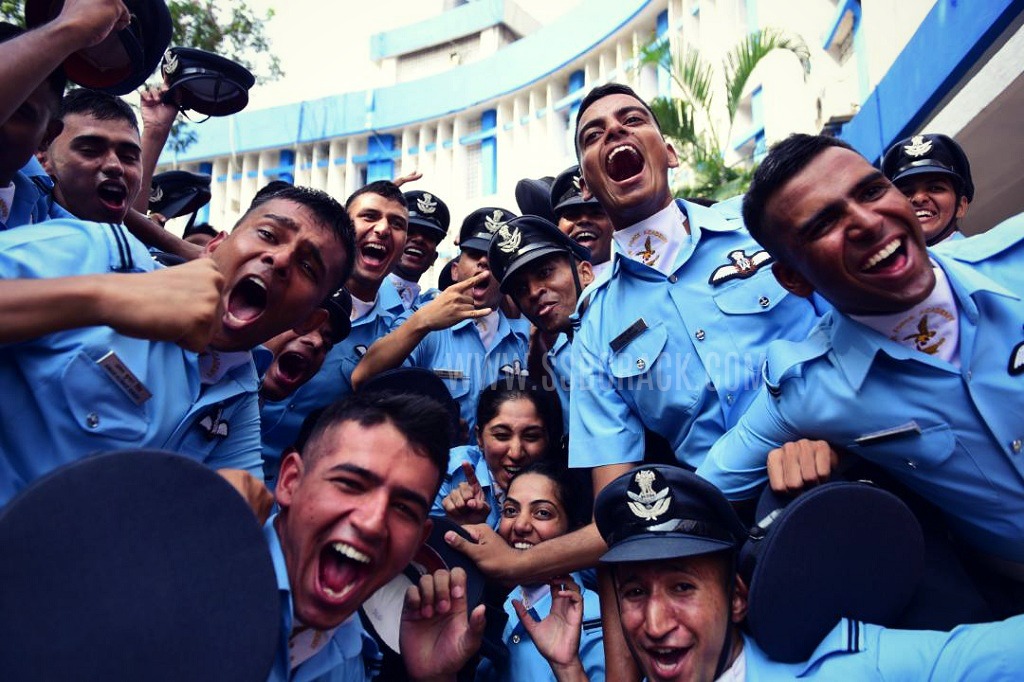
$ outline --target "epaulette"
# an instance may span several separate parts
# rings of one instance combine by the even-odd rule
[[[828,353],[830,346],[829,335],[820,324],[812,330],[807,339],[798,342],[794,341],[779,340],[771,343],[767,348],[765,361],[762,370],[762,376],[768,393],[777,399],[782,393],[781,385],[786,379],[802,376],[804,363]]]
[[[1020,213],[1006,220],[984,233],[964,239],[948,240],[931,248],[936,254],[953,258],[962,262],[975,263],[983,261],[1009,250],[1019,248],[1024,236],[1024,213]]]

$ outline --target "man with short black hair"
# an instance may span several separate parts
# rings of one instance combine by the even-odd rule
[[[5,351],[0,362],[0,376],[11,403],[0,414],[0,504],[34,479],[61,465],[93,452],[134,446],[174,450],[217,468],[235,468],[261,474],[256,372],[250,350],[289,327],[316,326],[324,319],[310,314],[351,269],[352,237],[348,218],[338,203],[320,191],[297,187],[283,189],[254,203],[231,232],[213,240],[196,263],[160,269],[143,245],[117,225],[71,220],[54,221],[0,233],[0,299],[3,303]]]
[[[551,188],[551,205],[561,231],[575,241],[591,251],[591,261],[596,276],[608,267],[611,257],[611,249],[613,228],[604,209],[596,198],[592,196],[585,199],[582,195],[582,176],[579,166],[572,166],[561,173],[555,180]]]
[[[838,461],[831,449],[843,449],[877,464],[943,511],[954,534],[970,554],[1016,585],[1015,613],[1024,608],[1020,586],[1024,572],[1024,472],[1020,454],[1024,435],[1018,415],[1024,410],[1024,306],[1018,293],[1024,290],[1024,220],[1019,215],[981,236],[945,243],[929,251],[911,202],[879,171],[846,144],[829,137],[794,135],[774,147],[756,172],[742,209],[752,233],[773,256],[775,277],[793,294],[807,298],[816,292],[833,306],[805,341],[771,345],[763,371],[765,384],[737,424],[716,443],[698,471],[734,500],[752,498],[767,481],[777,490],[794,493],[828,479]],[[822,439],[794,446],[796,438]]]
[[[318,420],[300,454],[292,450],[283,460],[275,494],[281,510],[264,525],[282,596],[282,642],[269,680],[370,679],[378,659],[376,645],[363,628],[356,612],[365,600],[407,566],[432,529],[427,511],[445,473],[451,441],[446,410],[432,399],[407,394],[357,393],[329,407]],[[403,627],[403,653],[410,671],[445,667],[449,634],[430,627]],[[479,638],[483,624],[482,613],[475,614],[474,633]]]
[[[407,310],[414,310],[435,298],[440,293],[436,288],[422,291],[419,282],[424,273],[436,262],[438,245],[447,235],[450,219],[448,207],[440,198],[429,192],[415,190],[404,193],[409,211],[408,236],[405,247],[389,278],[402,300]]]

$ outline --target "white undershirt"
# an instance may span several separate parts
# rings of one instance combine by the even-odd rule
[[[294,669],[310,658],[328,644],[338,627],[327,630],[317,630],[311,627],[304,626],[296,620],[295,626],[289,638],[289,653],[290,669]],[[358,616],[354,615],[349,620]]]
[[[0,188],[0,221],[6,222],[9,217],[15,194],[15,184],[12,182],[5,187]]]
[[[740,653],[731,665],[717,678],[717,682],[744,682],[746,678],[745,649],[741,649]]]
[[[494,310],[485,317],[476,319],[474,323],[485,349],[490,349],[495,339],[499,322],[499,310]]]
[[[887,315],[850,315],[853,319],[875,330],[896,342],[908,347],[937,357],[959,367],[959,335],[958,312],[956,301],[946,276],[941,268],[933,267],[937,283],[928,297],[908,311]]]
[[[412,282],[392,273],[389,278],[407,309],[413,305],[421,290],[421,285],[417,282]]]
[[[631,259],[653,268],[668,276],[674,271],[677,257],[682,247],[689,242],[689,231],[685,215],[673,201],[662,210],[643,220],[627,228],[615,232],[613,237],[621,249]]]
[[[249,351],[223,352],[209,348],[199,354],[199,368],[202,385],[211,385],[217,383],[231,370],[248,362],[252,356]]]
[[[365,316],[374,306],[376,302],[376,296],[373,302],[365,302],[352,295],[352,309],[350,317],[350,321],[355,321]]]

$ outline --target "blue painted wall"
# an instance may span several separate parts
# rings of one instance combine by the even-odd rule
[[[589,0],[576,9],[489,57],[434,76],[375,90],[350,92],[306,102],[260,110],[245,111],[230,117],[211,119],[193,128],[199,138],[189,149],[176,157],[167,151],[161,156],[160,163],[185,162],[223,156],[232,153],[276,148],[378,130],[392,130],[425,120],[431,120],[469,108],[519,90],[559,70],[616,32],[646,6],[651,0]]]
[[[870,160],[877,161],[891,144],[919,128],[939,103],[976,63],[979,58],[1014,20],[1024,12],[1024,0],[988,0],[972,2],[961,0],[938,0],[905,48],[876,88],[865,101],[859,113],[843,127],[840,135]]]

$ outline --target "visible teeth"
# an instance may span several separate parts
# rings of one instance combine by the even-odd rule
[[[631,147],[624,145],[620,145],[612,150],[607,159],[608,162],[611,162],[618,153],[625,151],[632,151]]]
[[[864,271],[868,270],[880,263],[897,251],[900,245],[899,239],[895,239],[869,259],[862,269]]]
[[[364,250],[369,249],[378,251],[382,253],[386,253],[386,249],[383,245],[376,243],[369,243],[364,245]]]
[[[520,542],[513,543],[513,547],[518,550],[524,550],[529,549],[534,545],[530,544],[532,543]]]
[[[419,249],[412,247],[405,249],[406,253],[417,256],[422,256],[424,252]]]
[[[344,587],[340,592],[336,592],[333,590],[325,586],[321,589],[330,597],[335,599],[339,599],[345,597],[352,590],[354,586],[353,584],[349,584]]]
[[[342,555],[348,558],[363,564],[369,564],[370,560],[369,556],[344,543],[337,542],[331,545],[332,549]]]
[[[919,218],[926,218],[931,217],[934,215],[932,211],[926,210],[919,210],[914,214]]]
[[[580,231],[575,236],[576,241],[580,241],[588,239],[595,239],[598,237],[595,233],[587,231]]]
[[[258,286],[264,290],[268,289],[267,288],[266,284],[260,279],[256,277],[249,277],[249,281]]]

